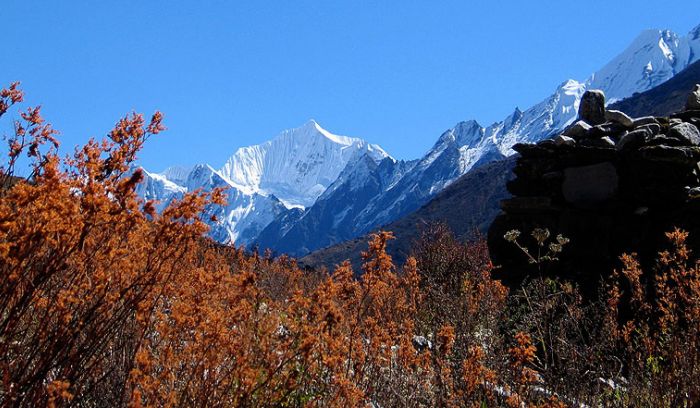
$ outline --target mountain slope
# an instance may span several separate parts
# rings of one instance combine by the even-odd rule
[[[681,111],[685,106],[688,94],[693,88],[695,84],[700,83],[700,61],[696,61],[683,71],[664,83],[657,87],[624,100],[612,104],[609,108],[623,111],[630,115],[639,117],[648,115],[659,116],[665,116],[671,113]]]
[[[360,139],[334,135],[322,128],[315,121],[311,120],[301,127],[284,131],[273,139],[262,144],[238,149],[224,165],[220,171],[221,175],[228,179],[232,184],[247,193],[257,192],[264,195],[274,195],[289,207],[308,207],[332,184],[348,163],[359,159],[366,154],[374,160],[381,160],[389,155],[378,146],[370,144]]]
[[[410,252],[412,242],[420,236],[420,226],[432,222],[445,222],[455,233],[458,237],[467,238],[475,230],[485,233],[492,220],[499,212],[498,203],[510,195],[506,189],[506,181],[512,178],[512,169],[517,157],[513,156],[472,170],[437,195],[434,199],[418,210],[381,228],[395,233],[396,239],[390,243],[389,253],[399,261],[403,261]],[[700,83],[700,61],[696,61],[682,71],[665,82],[645,92],[639,93],[610,105],[610,109],[616,109],[628,113],[631,117],[656,116],[668,116],[683,109],[689,92],[696,84]],[[357,267],[360,263],[360,252],[365,250],[369,237],[366,235],[361,237],[314,252],[301,259],[302,263],[314,267],[325,266],[331,268],[348,258]]]
[[[506,181],[511,178],[511,172],[515,162],[515,157],[505,159],[487,164],[466,174],[439,193],[428,203],[416,211],[398,220],[378,228],[394,232],[396,239],[389,244],[389,254],[401,264],[409,254],[413,242],[420,237],[421,231],[429,224],[435,222],[445,222],[456,234],[459,238],[466,239],[477,233],[485,234],[490,222],[497,214],[499,210],[498,203],[509,196],[505,188]],[[312,253],[300,259],[302,264],[312,267],[324,266],[331,268],[347,259],[351,261],[357,271],[361,262],[360,253],[366,249],[369,237],[365,235]]]
[[[364,232],[356,222],[360,214],[374,197],[381,194],[410,170],[416,162],[396,161],[390,158],[377,162],[366,154],[362,159],[350,163],[336,180],[316,202],[312,207],[302,214],[295,215],[293,220],[287,213],[269,225],[254,243],[262,248],[273,248],[277,252],[297,256],[303,255],[317,249],[352,238]]]
[[[158,209],[187,192],[201,189],[209,191],[215,188],[223,188],[228,197],[227,206],[207,208],[207,216],[216,215],[217,221],[210,221],[210,236],[220,242],[247,245],[257,238],[270,223],[277,219],[293,220],[300,211],[313,204],[339,176],[342,170],[351,164],[365,159],[371,161],[392,160],[384,150],[361,139],[335,135],[323,129],[313,119],[303,126],[283,132],[273,139],[262,144],[238,149],[219,171],[204,163],[191,168],[171,167],[160,173],[144,172],[146,178],[137,191],[143,198],[159,200]]]
[[[366,203],[366,207],[355,216],[336,223],[320,222],[317,217],[300,216],[295,222],[298,226],[288,229],[286,234],[278,234],[276,239],[264,241],[265,246],[269,246],[279,251],[299,255],[313,248],[361,235],[410,213],[429,201],[436,194],[472,169],[513,154],[512,145],[522,142],[535,142],[551,136],[572,123],[576,117],[580,100],[586,89],[603,89],[612,101],[652,88],[671,78],[700,56],[700,26],[683,38],[667,30],[648,30],[641,33],[629,47],[584,82],[568,80],[559,85],[551,96],[525,111],[516,109],[503,120],[486,127],[473,120],[460,123],[444,132],[432,148],[401,178]],[[353,197],[342,196],[345,190],[340,190],[339,195],[317,203],[325,213],[344,214],[346,202]],[[376,191],[375,176],[362,177],[369,183],[359,191]],[[303,230],[304,234],[289,234],[297,230]],[[337,203],[335,208],[329,207],[331,203]],[[308,212],[319,212],[312,208]]]

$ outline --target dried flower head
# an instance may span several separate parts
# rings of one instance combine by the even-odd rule
[[[562,251],[563,247],[562,245],[558,243],[553,242],[549,244],[549,248],[551,252],[555,253],[559,253]]]
[[[544,228],[535,228],[532,233],[532,237],[536,240],[539,246],[544,246],[545,241],[550,237],[550,232],[548,229]]]
[[[520,235],[520,231],[515,229],[509,231],[504,235],[504,239],[509,242],[515,242]]]
[[[559,233],[556,237],[557,242],[561,245],[565,245],[570,242],[570,240],[562,235],[560,234]]]

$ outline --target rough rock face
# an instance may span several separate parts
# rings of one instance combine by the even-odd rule
[[[579,118],[587,123],[591,125],[598,125],[605,122],[605,95],[603,91],[599,90],[591,90],[585,92],[582,97],[579,108]]]
[[[638,252],[643,263],[652,261],[656,252],[664,247],[664,233],[676,226],[690,231],[691,246],[700,242],[700,110],[686,110],[667,117],[631,118],[621,112],[600,110],[602,93],[590,92],[581,107],[579,121],[551,140],[545,140],[535,144],[519,144],[513,147],[520,155],[514,171],[516,177],[506,185],[514,197],[501,202],[502,211],[489,228],[488,241],[493,261],[498,267],[496,276],[516,285],[530,273],[548,272],[578,281],[585,290],[593,291],[600,279],[618,265],[618,256],[625,252]],[[559,261],[538,265],[530,265],[521,250],[503,238],[506,232],[516,229],[522,232],[521,244],[536,251],[536,243],[528,235],[536,227],[548,228],[555,235],[560,233],[571,240],[559,257]]]
[[[696,85],[696,86],[693,91],[688,97],[687,103],[686,105],[686,109],[691,110],[696,110],[700,109],[700,85]]]

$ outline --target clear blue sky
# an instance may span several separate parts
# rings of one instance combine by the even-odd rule
[[[218,167],[238,147],[261,142],[313,118],[333,133],[360,137],[379,144],[397,158],[418,158],[433,144],[441,132],[461,120],[476,119],[484,125],[501,119],[516,107],[526,108],[547,96],[566,78],[584,79],[619,52],[644,28],[669,28],[683,35],[700,23],[700,1],[599,1],[538,0],[524,1],[322,1],[290,0],[242,1],[55,1],[2,0],[0,7],[3,41],[0,63],[0,84],[21,80],[30,103],[43,105],[46,117],[61,131],[64,148],[84,143],[90,136],[102,136],[122,114],[135,110],[141,112],[164,111],[169,130],[149,144],[139,159],[148,169],[161,170],[171,164],[209,163]],[[0,131],[7,132],[9,125],[5,119],[0,125]]]

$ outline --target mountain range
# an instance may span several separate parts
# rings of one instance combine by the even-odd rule
[[[461,122],[441,134],[432,148],[421,158],[408,161],[394,159],[380,147],[357,138],[333,135],[312,120],[300,127],[283,132],[268,142],[238,149],[218,170],[204,163],[190,168],[172,167],[160,173],[146,172],[146,180],[138,189],[143,198],[159,200],[161,206],[189,191],[222,187],[228,195],[227,206],[207,209],[218,220],[211,222],[211,237],[223,243],[270,248],[277,252],[298,256],[357,237],[405,216],[420,208],[461,177],[487,164],[513,155],[512,146],[517,143],[538,141],[551,136],[572,123],[576,119],[580,98],[587,89],[601,89],[606,93],[608,102],[615,102],[654,88],[670,79],[700,58],[700,25],[684,37],[667,30],[648,30],[643,32],[619,55],[584,81],[568,80],[561,83],[548,98],[526,110],[516,109],[503,120],[484,127],[474,120]]]
[[[478,235],[485,236],[489,226],[500,210],[499,203],[510,195],[506,188],[507,182],[514,177],[512,170],[515,165],[517,154],[501,160],[497,160],[468,172],[439,193],[421,208],[375,230],[381,229],[394,232],[395,238],[386,250],[398,264],[402,264],[412,251],[414,244],[432,223],[445,223],[457,238],[464,240],[473,239]],[[688,94],[700,80],[700,61],[696,61],[669,80],[647,91],[639,93],[609,105],[609,109],[622,111],[634,117],[657,116],[669,116],[684,109]],[[350,260],[356,271],[360,271],[361,254],[366,248],[370,236],[365,235],[312,252],[300,259],[300,263],[308,267],[318,268],[323,266],[331,268],[345,260]]]
[[[199,164],[190,169],[172,166],[161,173],[144,172],[145,180],[136,191],[144,198],[159,200],[160,208],[189,190],[222,188],[227,196],[227,205],[223,207],[216,206],[208,209],[208,215],[216,215],[216,221],[211,221],[210,236],[223,243],[250,244],[267,226],[279,217],[294,214],[312,205],[328,188],[348,165],[366,159],[377,162],[385,159],[393,161],[379,146],[370,144],[360,139],[334,135],[324,130],[312,119],[301,127],[285,131],[269,141],[259,145],[239,148],[218,171],[208,164]]]

